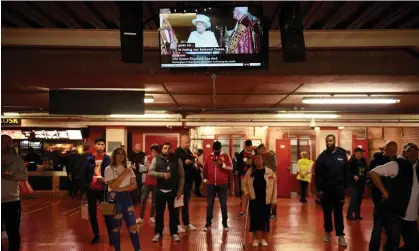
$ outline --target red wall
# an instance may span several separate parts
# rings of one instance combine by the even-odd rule
[[[143,140],[143,134],[146,133],[179,133],[180,135],[184,134],[189,135],[189,129],[186,129],[182,127],[169,128],[165,127],[128,127],[128,131],[132,134],[132,149],[136,143],[140,143],[142,148]],[[146,152],[148,152],[149,148],[149,146],[145,146]]]

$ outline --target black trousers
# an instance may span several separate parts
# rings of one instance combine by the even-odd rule
[[[104,191],[102,191],[88,190],[87,193],[88,207],[90,222],[92,229],[93,233],[95,236],[99,236],[99,229],[97,217],[97,203],[103,202],[105,197]],[[104,216],[105,223],[107,230],[109,239],[111,239],[112,229],[111,221],[111,217],[109,216]]]
[[[176,195],[177,194],[173,191],[166,193],[162,192],[161,190],[157,190],[156,193],[156,215],[155,234],[159,234],[162,235],[164,227],[164,213],[166,208],[166,204],[167,204],[169,211],[169,217],[170,217],[169,221],[170,231],[171,235],[177,234],[177,225],[178,219],[176,210],[174,207],[174,202]]]
[[[68,187],[69,196],[73,197],[78,195],[80,190],[81,182],[80,178],[74,178],[73,176],[72,180],[69,180],[68,183],[69,184]]]
[[[365,187],[365,183],[361,183],[363,184],[358,184],[355,186],[350,186],[349,189],[350,196],[350,200],[347,212],[347,217],[360,217],[361,215],[361,206],[362,204]]]
[[[306,181],[304,181],[300,180],[300,201],[306,201],[307,194],[308,184],[310,184]]]
[[[185,181],[184,185],[184,188],[183,193],[184,197],[183,199],[184,205],[181,209],[177,208],[176,210],[177,218],[177,225],[180,225],[180,210],[182,214],[182,221],[185,226],[187,226],[190,224],[189,213],[189,205],[192,193],[192,189],[193,185],[192,183],[187,183]]]
[[[7,233],[9,246],[8,251],[20,251],[20,234],[21,212],[21,201],[15,201],[13,202],[7,202],[1,203],[1,214],[2,222],[4,222],[5,229]]]
[[[333,230],[332,211],[334,216],[335,230],[337,236],[344,236],[344,225],[343,212],[343,208],[345,197],[345,188],[337,186],[330,186],[323,190],[323,195],[321,199],[322,207],[323,207],[324,225],[325,232],[330,232]]]
[[[418,225],[416,221],[409,221],[399,218],[398,217],[398,222],[396,230],[395,235],[399,236],[401,235],[403,239],[404,243],[404,246],[400,249],[398,250],[403,251],[416,251],[418,250],[419,242],[419,234]]]
[[[132,201],[132,204],[135,206],[138,202],[141,206],[142,187],[143,185],[142,181],[142,177],[141,176],[137,176],[136,178],[137,184],[137,189],[130,192],[130,196]]]
[[[195,193],[197,196],[201,196],[200,187],[202,183],[201,171],[200,170],[196,170],[195,177],[194,176],[195,189]]]
[[[213,209],[216,196],[218,195],[219,200],[221,209],[222,217],[222,223],[225,227],[227,225],[228,217],[227,198],[228,200],[228,186],[227,184],[223,185],[218,185],[208,184],[207,187],[207,209],[206,224],[212,225],[213,213]]]

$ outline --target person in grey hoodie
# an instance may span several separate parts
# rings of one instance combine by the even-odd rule
[[[6,135],[1,135],[1,167],[2,171],[1,176],[1,216],[5,226],[9,241],[9,251],[16,251],[20,250],[20,233],[21,211],[21,206],[19,184],[20,181],[26,181],[28,177],[28,174],[22,158],[12,149],[12,140],[10,136]]]

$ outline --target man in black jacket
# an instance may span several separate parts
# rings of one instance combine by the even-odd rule
[[[381,240],[382,230],[383,228],[388,236],[389,232],[390,234],[391,224],[386,224],[385,218],[386,210],[385,205],[383,205],[383,198],[382,194],[374,184],[371,184],[371,189],[372,199],[374,204],[373,223],[373,228],[371,233],[371,237],[369,245],[369,251],[379,251],[381,246]],[[396,142],[392,141],[386,142],[386,144],[382,152],[378,152],[374,154],[374,159],[370,163],[369,170],[371,170],[378,166],[383,165],[391,161],[396,159],[398,146]],[[384,250],[391,250],[391,239],[387,237]],[[385,177],[382,177],[383,184],[387,183]],[[372,182],[369,174],[369,182],[373,183]]]
[[[140,202],[142,188],[143,182],[143,176],[144,172],[142,167],[144,166],[145,154],[141,149],[141,145],[137,142],[134,146],[134,151],[130,154],[129,159],[133,168],[133,170],[136,176],[137,185],[137,189],[131,192],[131,196],[133,204],[134,205],[138,202]]]
[[[246,208],[248,201],[246,197],[243,192],[243,181],[246,173],[248,169],[252,167],[253,159],[254,154],[255,156],[255,151],[253,147],[252,142],[251,140],[246,140],[245,143],[244,149],[241,151],[237,160],[237,166],[236,170],[239,176],[239,180],[241,192],[241,207],[240,216],[244,216],[247,208]]]
[[[195,160],[193,153],[189,150],[191,138],[187,135],[182,135],[181,140],[181,146],[175,150],[175,154],[182,162],[184,171],[185,173],[184,177],[185,177],[183,193],[184,193],[184,205],[181,210],[182,214],[182,220],[184,225],[184,229],[180,225],[180,221],[179,217],[180,209],[177,209],[178,221],[178,232],[185,232],[185,229],[192,231],[196,230],[196,227],[191,224],[189,220],[189,204],[192,192],[193,183],[196,174],[196,170],[194,166]]]
[[[348,162],[346,154],[346,150],[336,146],[336,138],[333,134],[326,137],[326,143],[327,149],[322,152],[317,158],[315,166],[315,178],[316,188],[319,193],[323,209],[325,234],[324,239],[325,242],[330,242],[331,238],[331,231],[333,230],[332,215],[332,211],[334,211],[334,217],[336,233],[338,237],[338,242],[339,246],[347,247],[347,244],[344,236],[343,207],[345,199],[345,189],[347,186],[348,166]]]
[[[419,237],[417,220],[419,212],[419,180],[418,159],[418,146],[410,142],[404,146],[403,154],[394,161],[376,167],[370,172],[372,180],[383,195],[384,202],[388,208],[395,216],[386,215],[386,218],[392,219],[391,234],[386,237],[391,239],[392,243],[391,250],[398,248],[401,233],[404,243],[403,251],[416,251],[419,244]],[[390,177],[387,181],[387,188],[382,182],[381,177]]]
[[[365,188],[367,172],[367,163],[362,153],[366,151],[362,149],[363,148],[358,147],[354,149],[354,155],[349,160],[349,174],[348,181],[350,196],[350,201],[347,212],[347,219],[352,220],[362,220],[361,214],[360,214],[363,197]]]

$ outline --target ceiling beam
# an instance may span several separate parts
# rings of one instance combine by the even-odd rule
[[[315,21],[316,19],[316,15],[320,8],[322,7],[323,3],[324,2],[317,1],[315,2],[313,2],[313,3],[307,14],[308,15],[305,15],[302,21],[303,23],[304,29],[307,30],[310,28]]]
[[[37,12],[30,6],[25,2],[9,2],[10,5],[14,12],[17,12],[40,25],[41,27],[50,28],[56,28],[56,25],[51,22],[46,18],[44,16]]]
[[[361,4],[358,3],[360,2],[346,2],[338,9],[340,10],[336,11],[323,27],[324,31],[326,29],[331,29],[335,28],[338,24],[347,18],[360,8]]]
[[[33,27],[32,26],[28,24],[24,21],[17,17],[11,13],[5,11],[3,12],[2,13],[2,18],[3,18],[9,22],[19,27],[29,28]]]
[[[81,25],[76,22],[73,18],[60,8],[56,3],[52,2],[43,1],[41,2],[34,2],[39,8],[49,15],[54,19],[64,24],[69,28],[75,28],[82,29]]]
[[[76,1],[74,2],[67,2],[66,4],[72,11],[72,12],[80,18],[80,20],[84,20],[97,29],[106,29],[107,27],[91,10],[87,7],[85,3]]]
[[[35,47],[86,48],[120,48],[120,30],[91,30],[69,29],[28,29],[6,28],[1,31],[2,41],[2,46]],[[313,31],[308,30],[304,32],[305,42],[307,48],[355,48],[359,47],[366,48],[392,47],[396,48],[405,47],[419,47],[419,30],[410,29],[408,30],[335,30]],[[157,31],[144,31],[144,48],[158,48],[159,43],[158,38]],[[281,43],[280,31],[269,31],[269,46],[274,46]]]
[[[417,3],[413,2],[409,2],[404,4],[400,7],[400,8],[388,16],[384,19],[377,23],[372,27],[375,29],[382,29],[387,28],[395,22],[401,18],[405,15],[412,11],[417,5]]]
[[[346,28],[349,29],[358,29],[362,28],[365,24],[377,17],[380,14],[392,4],[392,2],[377,2],[375,3],[374,3],[368,8],[351,24]]]
[[[119,19],[111,9],[107,3],[108,2],[104,2],[94,1],[92,3],[95,8],[100,11],[100,12],[107,20],[113,22],[119,29],[120,27],[120,21]]]
[[[415,25],[419,24],[419,16],[417,16],[407,21],[398,27],[401,29],[404,29],[411,28]]]

